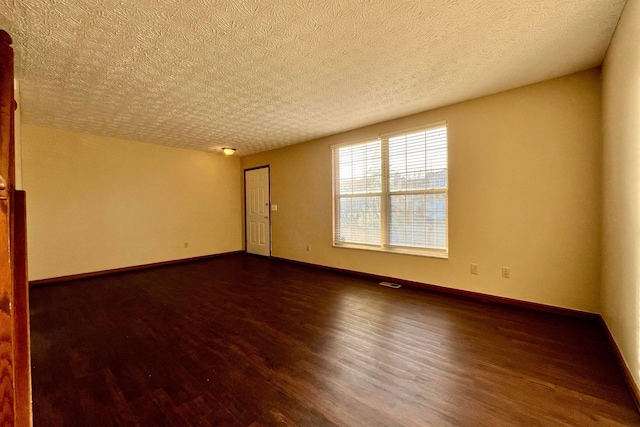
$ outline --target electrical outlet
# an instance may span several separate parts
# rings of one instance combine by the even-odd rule
[[[188,248],[189,247],[189,243],[188,242],[184,242],[183,246],[184,248]]]
[[[507,279],[510,278],[510,268],[508,267],[502,267],[502,277]]]
[[[474,275],[478,275],[478,264],[474,263],[471,263],[470,266],[470,273]]]
[[[309,244],[306,245],[306,249],[309,253],[311,250],[311,245]]]

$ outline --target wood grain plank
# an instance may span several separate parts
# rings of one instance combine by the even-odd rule
[[[640,417],[601,324],[590,320],[479,301],[406,287],[396,290],[380,287],[370,279],[239,254],[218,258],[31,288],[34,402],[36,425],[187,425],[264,426],[287,425],[322,426],[342,425],[393,426],[511,426],[515,425],[594,426],[640,425]]]
[[[4,188],[0,188],[0,397],[3,401],[0,405],[0,425],[5,426],[15,425],[14,343],[12,311],[14,273],[12,260],[11,235],[11,198],[13,190],[13,107],[13,51],[11,47],[12,41],[9,34],[0,29],[0,176],[5,184]]]

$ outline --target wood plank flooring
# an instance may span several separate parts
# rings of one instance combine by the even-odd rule
[[[640,417],[601,326],[594,322],[457,298],[408,288],[396,290],[378,286],[370,280],[244,255],[235,255],[213,259],[31,288],[32,364],[35,426],[457,426],[617,426],[640,425]]]

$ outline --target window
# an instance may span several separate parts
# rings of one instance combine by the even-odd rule
[[[333,147],[334,183],[334,245],[399,252],[415,253],[446,257],[448,248],[447,235],[448,188],[447,135],[446,124],[439,124],[392,134],[381,135],[379,139]]]

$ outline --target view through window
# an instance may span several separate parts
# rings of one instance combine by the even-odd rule
[[[399,252],[416,252],[445,256],[448,248],[447,234],[448,190],[447,129],[445,123],[382,136],[378,139],[354,144],[333,147],[334,181],[334,245],[358,247]]]

